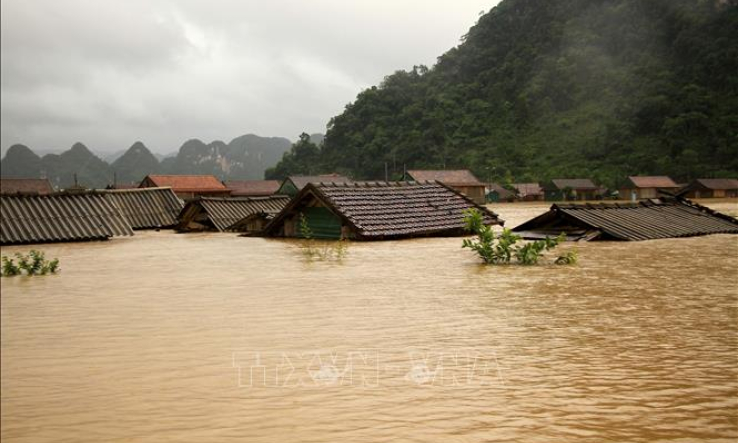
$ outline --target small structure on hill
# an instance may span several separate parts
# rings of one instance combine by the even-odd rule
[[[688,198],[733,198],[738,197],[738,179],[732,179],[719,178],[715,179],[695,179],[678,193]]]
[[[160,175],[150,174],[144,178],[139,186],[140,188],[163,187],[170,187],[178,197],[185,200],[189,200],[199,196],[215,196],[224,197],[230,195],[230,190],[220,181],[215,176],[209,175]]]
[[[590,179],[553,179],[544,187],[545,199],[549,201],[576,200],[593,200],[598,198],[599,187],[594,184]]]
[[[104,240],[114,236],[125,236],[134,234],[128,220],[106,195],[100,192],[87,192],[85,193],[57,193],[46,195],[0,195],[0,244],[17,244],[97,240]]]
[[[483,205],[486,203],[485,187],[484,183],[480,182],[468,169],[461,170],[408,170],[407,174],[410,179],[419,182],[430,182],[437,181],[462,193],[478,204]]]
[[[651,199],[633,203],[593,204],[554,204],[549,211],[512,229],[527,239],[539,239],[547,236],[554,237],[564,232],[569,240],[624,240],[633,241],[694,236],[722,233],[738,233],[738,220],[685,199],[674,197],[664,197],[660,199]]]
[[[231,197],[251,197],[275,195],[281,186],[281,182],[277,180],[233,180],[229,181],[225,181],[224,184],[231,192]]]
[[[163,188],[142,188],[111,190],[104,191],[106,195],[128,220],[133,229],[149,229],[172,228],[177,222],[177,217],[185,203],[176,196],[171,188],[165,187]]]
[[[263,226],[264,223],[250,225],[246,223],[240,223],[237,229],[234,225],[249,217],[257,214],[274,215],[283,209],[289,201],[289,196],[269,196],[267,197],[249,197],[231,198],[201,197],[187,203],[178,216],[178,222],[176,229],[181,232],[202,231],[248,231],[250,227]]]
[[[642,199],[651,199],[658,198],[663,190],[674,195],[680,188],[672,179],[666,176],[630,176],[627,180],[626,184],[619,189],[619,199],[634,201]]]
[[[430,236],[457,236],[466,234],[463,211],[474,208],[481,212],[487,225],[503,224],[496,214],[482,206],[475,204],[472,200],[455,190],[440,183],[394,182],[355,182],[357,183],[308,184],[291,201],[263,230],[266,235],[282,237],[304,237],[303,227],[308,229],[314,238],[335,239],[378,240]]]
[[[311,176],[289,176],[284,180],[276,193],[282,195],[286,195],[293,197],[309,183],[352,183],[352,180],[347,177],[335,173],[333,174]]]
[[[544,192],[542,188],[539,183],[517,183],[512,185],[515,190],[516,190],[517,198],[522,201],[542,201],[544,198]]]
[[[35,195],[47,195],[54,192],[53,186],[51,184],[48,179],[22,178],[0,178],[0,194],[12,194]]]

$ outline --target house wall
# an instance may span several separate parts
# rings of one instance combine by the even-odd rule
[[[452,188],[462,193],[478,204],[483,205],[486,203],[485,190],[484,186],[452,186]]]

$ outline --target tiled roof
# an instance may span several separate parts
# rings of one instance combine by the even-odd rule
[[[275,194],[280,187],[281,182],[277,180],[243,180],[241,181],[227,181],[224,183],[226,187],[232,191],[230,196],[266,196]]]
[[[408,170],[407,173],[412,179],[419,182],[431,181],[437,181],[450,186],[483,186],[484,184],[477,179],[470,171],[466,169],[460,170]]]
[[[720,233],[738,233],[738,220],[727,215],[721,214],[685,199],[663,198],[634,203],[618,204],[553,205],[548,212],[514,228],[514,232],[524,232],[527,239],[539,237],[543,234],[554,235],[564,231],[576,238],[598,238],[635,241],[642,240],[692,236]]]
[[[704,188],[716,190],[727,190],[738,189],[738,179],[723,179],[720,178],[716,179],[696,179],[695,181],[702,185]]]
[[[672,179],[666,176],[631,176],[627,178],[635,187],[640,188],[677,188],[679,185],[675,183]]]
[[[182,210],[179,216],[179,222],[177,229],[184,230],[190,221],[204,215],[210,220],[218,231],[226,231],[234,224],[251,215],[260,212],[273,214],[282,210],[290,200],[287,196],[279,196],[257,197],[222,198],[214,197],[201,197],[188,203]]]
[[[512,185],[517,191],[519,197],[534,196],[543,195],[543,190],[538,183],[518,183]]]
[[[353,181],[349,178],[338,174],[324,174],[326,175],[304,176],[291,176],[287,178],[295,185],[298,190],[300,190],[310,183],[350,183]]]
[[[552,182],[557,189],[562,190],[568,188],[574,190],[596,190],[599,188],[589,179],[553,179]]]
[[[214,176],[210,175],[148,175],[147,178],[151,180],[157,187],[170,187],[176,192],[192,192],[227,191],[226,186]]]
[[[339,214],[354,230],[358,239],[370,239],[393,238],[432,235],[456,234],[463,231],[465,226],[463,211],[474,207],[483,213],[485,224],[502,224],[496,214],[484,207],[477,205],[457,191],[438,183],[397,182],[393,183],[381,182],[357,182],[350,184],[308,184],[265,229],[267,233],[275,231],[284,217],[311,192],[321,200],[335,213]]]
[[[98,240],[114,236],[133,235],[132,229],[128,221],[107,197],[104,193],[84,193],[64,194],[60,193],[41,196],[20,196],[4,195],[0,196],[0,244],[39,243],[65,241]]]
[[[54,189],[48,179],[18,178],[2,178],[0,181],[0,194],[33,194],[46,195],[54,192]]]
[[[177,217],[183,207],[183,203],[174,193],[171,188],[148,188],[117,190],[111,190],[105,191],[108,197],[129,221],[133,229],[162,228],[174,226],[177,222]]]
[[[511,191],[496,183],[491,183],[487,185],[488,192],[497,192],[497,193],[501,199],[506,199],[514,196],[515,194]]]

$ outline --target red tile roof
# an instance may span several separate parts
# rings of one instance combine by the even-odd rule
[[[630,176],[628,178],[633,185],[638,188],[678,188],[679,185],[675,183],[672,179],[666,176]]]
[[[266,196],[275,194],[278,190],[280,188],[281,182],[277,180],[244,180],[240,181],[226,181],[225,186],[232,191],[231,196]]]
[[[4,178],[0,180],[0,193],[5,194],[32,194],[45,195],[55,192],[50,182],[46,179],[20,178]]]
[[[145,187],[147,178],[157,187],[170,187],[176,192],[210,192],[217,191],[226,192],[227,188],[215,176],[209,175],[148,175],[144,180],[140,187]]]
[[[450,186],[485,186],[470,171],[466,169],[460,170],[408,170],[407,172],[413,180],[420,182],[433,181],[437,181]]]

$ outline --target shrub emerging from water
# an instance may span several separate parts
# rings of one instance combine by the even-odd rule
[[[475,209],[464,210],[464,220],[466,224],[466,229],[477,236],[477,238],[463,240],[462,247],[473,249],[486,264],[510,264],[514,258],[518,264],[529,265],[537,264],[545,252],[554,248],[566,238],[564,233],[555,238],[547,238],[521,244],[522,237],[515,234],[509,229],[504,229],[500,235],[496,236],[491,226],[484,225],[482,213]],[[571,251],[557,258],[555,264],[575,264],[577,260],[577,251]]]
[[[56,273],[59,269],[59,261],[56,257],[52,260],[46,260],[43,252],[32,250],[27,256],[20,253],[16,253],[17,265],[13,259],[6,256],[1,256],[2,263],[1,272],[2,276],[11,276],[25,274],[30,276],[39,275],[44,275],[52,273]]]
[[[333,258],[339,260],[343,258],[346,252],[346,240],[342,238],[333,243],[324,242],[320,245],[317,244],[312,231],[304,214],[300,213],[299,229],[301,237],[305,239],[305,245],[304,252],[307,258],[311,260],[314,259],[325,260]]]

